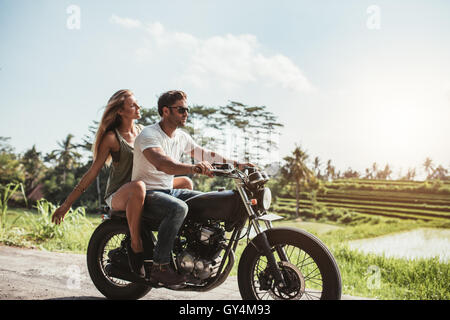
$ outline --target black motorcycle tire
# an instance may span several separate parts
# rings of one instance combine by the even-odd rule
[[[87,265],[90,277],[97,289],[108,299],[133,300],[139,299],[146,295],[151,289],[151,287],[142,284],[130,283],[125,286],[118,286],[108,279],[104,272],[101,262],[104,248],[108,240],[112,238],[115,235],[129,233],[128,227],[126,221],[112,219],[102,222],[93,233],[89,242],[87,253]]]
[[[314,236],[302,230],[291,228],[274,228],[265,231],[271,248],[273,248],[278,245],[289,245],[301,249],[313,259],[319,270],[322,278],[323,286],[320,300],[339,300],[341,297],[341,291],[342,285],[340,271],[334,258],[330,252],[322,242]],[[256,248],[253,243],[249,243],[242,253],[238,268],[238,284],[241,296],[245,300],[258,300],[258,296],[253,288],[253,270],[257,261],[262,255]],[[253,238],[252,242],[256,241]]]

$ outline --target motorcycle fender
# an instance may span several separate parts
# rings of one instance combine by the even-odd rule
[[[274,214],[266,214],[259,217],[258,216],[258,220],[269,221],[274,221],[284,219],[284,217]]]

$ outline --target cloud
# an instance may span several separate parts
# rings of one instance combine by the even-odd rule
[[[212,85],[230,89],[250,84],[255,84],[273,88],[281,88],[296,92],[310,92],[316,90],[300,69],[292,60],[281,54],[267,55],[262,52],[263,48],[256,37],[250,34],[235,35],[231,34],[213,36],[205,39],[201,39],[191,34],[180,32],[169,31],[159,22],[147,23],[127,18],[123,18],[113,15],[109,21],[127,28],[138,28],[146,33],[146,43],[135,50],[140,59],[147,57],[151,59],[170,59],[181,67],[177,77],[179,81],[186,82],[200,89],[209,89]]]

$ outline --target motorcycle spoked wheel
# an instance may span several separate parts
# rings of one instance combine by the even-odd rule
[[[130,299],[134,300],[145,296],[152,288],[145,285],[130,282],[107,275],[105,268],[109,261],[108,252],[120,247],[122,242],[129,232],[126,221],[118,220],[107,220],[99,225],[92,235],[88,246],[87,257],[87,264],[89,273],[92,280],[97,289],[108,299]]]
[[[287,284],[286,287],[277,286],[269,271],[267,258],[259,252],[252,243],[247,246],[241,256],[238,269],[238,282],[241,295],[244,300],[337,300],[341,298],[341,278],[339,269],[333,256],[322,242],[314,236],[302,230],[290,228],[275,228],[266,231],[266,235],[279,267]],[[277,251],[283,249],[289,261],[282,261]]]

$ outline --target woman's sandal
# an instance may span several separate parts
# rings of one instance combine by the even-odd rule
[[[135,253],[132,249],[131,246],[131,241],[127,241],[126,247],[127,251],[128,261],[130,267],[133,273],[137,275],[142,278],[145,278],[144,259],[144,252]]]

